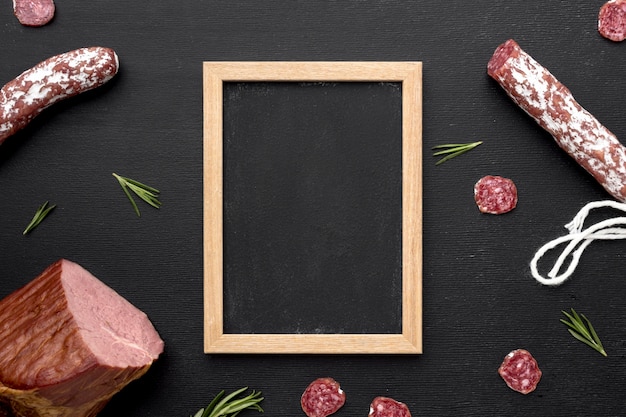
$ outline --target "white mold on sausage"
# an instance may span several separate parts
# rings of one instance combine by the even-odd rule
[[[567,87],[561,83],[545,68],[520,48],[514,40],[508,40],[497,48],[488,64],[488,74],[497,81],[510,97],[543,128],[552,135],[558,145],[572,157],[598,181],[613,197],[622,202],[626,202],[626,149],[613,134],[577,102]]]
[[[59,101],[103,85],[117,74],[119,67],[119,60],[117,55],[111,48],[97,47],[87,47],[78,49],[54,56],[25,71],[16,78],[3,86],[0,92],[0,144],[7,138],[26,126],[36,116],[49,106]]]

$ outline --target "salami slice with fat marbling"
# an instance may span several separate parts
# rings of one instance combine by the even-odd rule
[[[369,417],[411,417],[411,414],[406,404],[400,402],[388,397],[384,397],[380,396],[375,398],[372,402],[370,406]]]
[[[55,13],[55,5],[53,0],[13,0],[13,7],[14,13],[20,23],[25,26],[31,26],[35,27],[42,26],[51,21]]]
[[[323,378],[319,378],[310,383],[302,395],[301,400],[301,405],[303,410],[308,417],[326,417],[336,412],[344,405],[346,396],[339,383],[332,378],[327,377]]]
[[[610,0],[603,5],[600,9],[598,17],[598,30],[601,35],[606,38],[616,42],[623,41],[626,37],[626,0]]]
[[[512,180],[499,176],[495,176],[487,175],[478,180],[474,187],[474,195],[475,201],[479,209],[482,213],[497,214],[501,214],[506,213],[512,210],[516,207],[518,199],[518,194],[516,186]]]
[[[527,394],[535,390],[541,378],[542,373],[534,357],[526,349],[516,349],[507,354],[504,359],[498,370],[499,375],[501,376],[509,388],[523,394]]]

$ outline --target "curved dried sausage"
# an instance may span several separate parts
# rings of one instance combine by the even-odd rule
[[[54,56],[25,71],[16,78],[3,86],[0,90],[0,144],[7,138],[26,126],[31,120],[45,109],[54,103],[102,85],[111,79],[118,72],[119,62],[116,54],[111,48],[95,47],[78,49]]]

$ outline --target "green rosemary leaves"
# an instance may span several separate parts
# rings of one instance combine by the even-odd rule
[[[572,307],[571,314],[564,311],[561,312],[570,320],[560,319],[562,323],[568,326],[568,330],[571,335],[578,340],[586,344],[606,357],[607,354],[599,338],[590,321],[582,314],[578,314]]]
[[[224,391],[221,391],[211,402],[207,407],[199,410],[193,417],[233,417],[237,415],[242,411],[248,409],[253,409],[263,413],[263,410],[259,404],[263,399],[260,391],[252,391],[252,393],[242,398],[235,398],[248,389],[244,387],[224,397]]]
[[[44,219],[57,205],[49,205],[48,200],[39,207],[31,221],[28,225],[23,232],[23,236],[29,233],[41,223]]]
[[[431,148],[434,150],[439,150],[432,154],[434,156],[438,156],[445,155],[444,157],[437,161],[435,165],[439,165],[478,146],[478,145],[482,144],[482,141],[476,141],[478,142],[466,143],[442,144]]]
[[[148,204],[158,209],[161,205],[161,203],[158,199],[159,195],[159,190],[132,179],[113,173],[112,175],[117,179],[126,195],[131,203],[138,217],[141,215],[139,209],[132,196],[131,191]]]

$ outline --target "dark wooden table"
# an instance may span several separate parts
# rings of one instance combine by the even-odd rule
[[[529,263],[536,250],[547,241],[565,233],[564,226],[585,203],[609,197],[596,182],[556,146],[552,139],[515,105],[486,73],[486,64],[497,45],[511,37],[569,87],[578,101],[619,137],[625,135],[626,45],[601,39],[596,30],[598,10],[604,1],[267,1],[261,2],[184,0],[176,2],[101,0],[86,2],[58,1],[56,18],[44,28],[23,28],[13,15],[9,0],[0,9],[0,85],[47,57],[83,46],[100,45],[114,48],[120,57],[121,71],[109,85],[51,108],[0,147],[0,262],[3,279],[0,296],[8,295],[61,256],[78,262],[147,313],[166,342],[166,352],[147,375],[116,396],[101,416],[190,416],[220,391],[246,386],[263,391],[266,416],[302,416],[298,399],[306,385],[317,376],[332,376],[341,382],[349,399],[337,416],[366,416],[371,398],[385,394],[407,403],[415,416],[617,416],[626,413],[623,384],[626,376],[626,296],[624,242],[602,242],[589,247],[573,277],[558,289],[541,286],[530,276]],[[322,355],[207,355],[203,354],[202,251],[202,61],[423,61],[423,185],[424,199],[423,354],[418,356]],[[480,215],[473,201],[473,183],[487,173],[515,179],[520,197],[518,208],[504,216]],[[506,352],[522,347],[532,351],[545,374],[536,391],[525,397],[508,389],[496,371]],[[591,318],[608,352],[607,359],[573,339],[559,322],[561,310],[574,308]],[[142,217],[138,219],[112,176],[113,171],[142,181],[161,189],[163,206],[159,211],[141,204]],[[439,143],[485,141],[479,148],[437,167],[429,149]],[[38,205],[48,200],[58,207],[32,235],[21,234]]]

